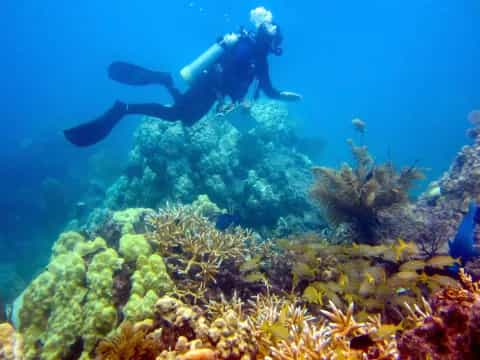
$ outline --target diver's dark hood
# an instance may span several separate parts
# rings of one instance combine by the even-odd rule
[[[260,49],[268,53],[271,53],[278,56],[282,55],[283,51],[281,47],[283,40],[283,35],[280,28],[277,24],[273,23],[271,24],[277,27],[276,28],[275,34],[271,34],[264,23],[258,29],[255,38],[256,42]]]

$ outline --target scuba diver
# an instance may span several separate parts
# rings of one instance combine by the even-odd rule
[[[180,121],[187,126],[191,126],[203,117],[217,101],[221,110],[226,97],[230,98],[233,106],[243,101],[247,94],[252,83],[256,80],[257,84],[254,94],[254,99],[258,98],[261,90],[270,98],[288,101],[298,101],[302,97],[296,93],[276,90],[271,83],[267,58],[269,54],[280,56],[282,52],[281,44],[283,39],[279,26],[273,22],[272,13],[261,6],[250,12],[250,18],[257,30],[249,32],[242,28],[239,33],[233,33],[225,35],[193,62],[182,69],[180,73],[183,79],[191,86],[182,94],[175,86],[172,77],[169,73],[153,71],[125,62],[113,62],[108,69],[109,77],[113,80],[130,85],[140,85],[161,84],[168,90],[174,102],[171,106],[154,103],[128,104],[118,101],[101,116],[91,121],[64,131],[64,135],[72,144],[83,147],[93,145],[105,138],[120,120],[127,115],[145,115],[159,118],[168,121]]]

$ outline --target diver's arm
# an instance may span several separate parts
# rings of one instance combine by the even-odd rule
[[[259,82],[259,90],[262,90],[269,98],[281,100],[281,92],[274,88],[271,82],[269,71],[269,66],[266,59],[257,63],[257,75]],[[257,90],[256,96],[259,95]]]
[[[301,100],[301,96],[293,92],[281,91],[274,88],[271,82],[268,63],[266,59],[260,62],[257,66],[257,76],[259,80],[259,88],[269,97],[273,99],[281,100],[286,101],[296,101]],[[255,96],[258,97],[258,91]]]

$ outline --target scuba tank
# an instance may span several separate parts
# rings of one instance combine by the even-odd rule
[[[211,46],[204,52],[192,62],[181,69],[180,74],[184,81],[190,85],[197,79],[199,75],[203,73],[206,69],[217,61],[225,51],[229,47],[233,46],[237,42],[240,37],[240,35],[233,33],[224,36],[222,39]]]

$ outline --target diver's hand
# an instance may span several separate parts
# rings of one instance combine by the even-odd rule
[[[296,101],[300,101],[302,98],[302,96],[301,95],[294,92],[285,91],[281,91],[280,94],[281,99],[287,101],[292,101],[292,102]]]

